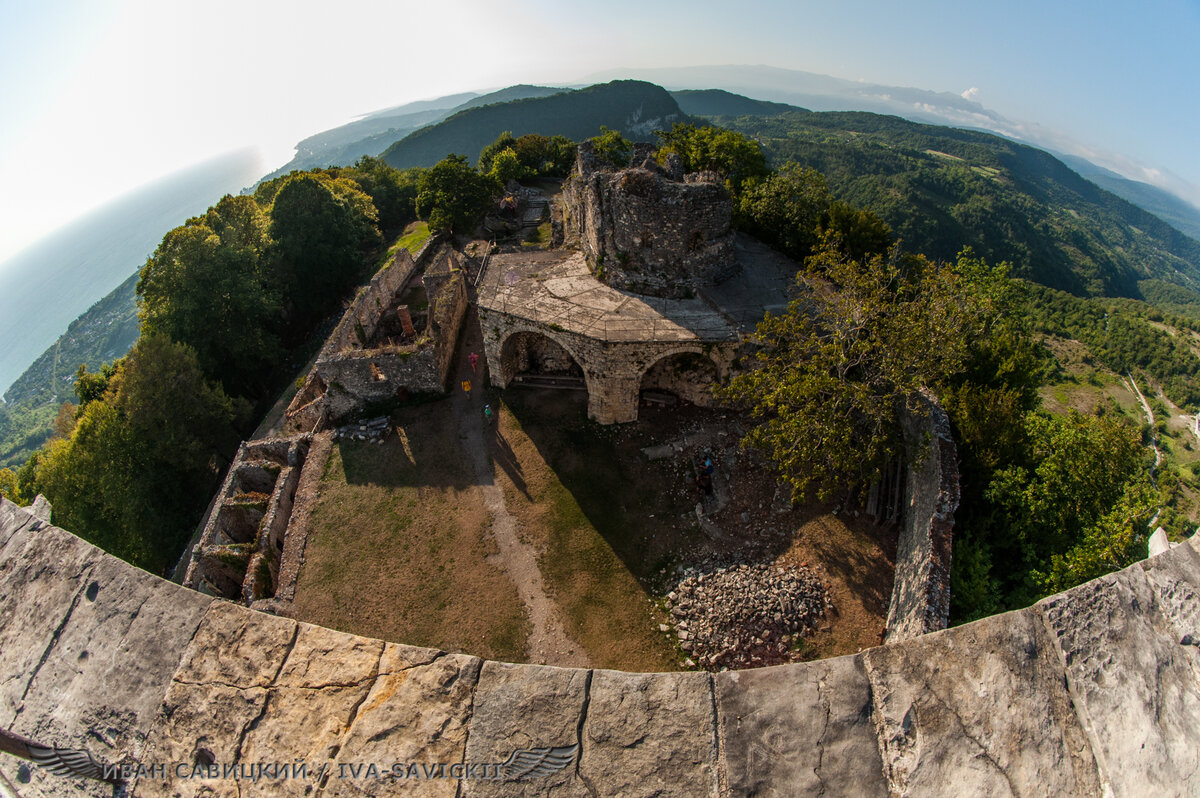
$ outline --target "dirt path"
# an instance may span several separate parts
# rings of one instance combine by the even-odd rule
[[[454,388],[453,411],[460,437],[492,521],[492,535],[499,551],[490,557],[508,573],[524,602],[532,628],[528,642],[528,663],[584,667],[590,664],[584,649],[566,634],[559,609],[546,590],[534,547],[521,540],[519,523],[506,506],[502,489],[496,484],[489,455],[489,441],[495,430],[495,421],[486,426],[482,410],[488,400],[484,391],[486,363],[483,357],[482,336],[473,304],[468,311],[458,349],[458,366]],[[469,358],[471,351],[480,354],[476,373],[472,373]],[[470,395],[463,392],[461,382],[469,379],[473,388]]]
[[[1127,373],[1128,382],[1138,399],[1151,429],[1151,445],[1155,454],[1155,462],[1151,473],[1152,479],[1161,463],[1162,456],[1158,444],[1157,431],[1155,427],[1155,418],[1151,408],[1146,399],[1140,390],[1131,374]]]

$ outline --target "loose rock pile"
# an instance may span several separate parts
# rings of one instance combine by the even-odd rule
[[[335,441],[343,438],[382,444],[390,429],[390,422],[387,416],[357,422],[336,428],[332,436]]]
[[[796,660],[792,647],[796,640],[813,631],[829,604],[828,592],[824,584],[806,568],[799,566],[781,566],[764,563],[740,563],[711,569],[687,568],[675,589],[668,594],[668,607],[680,647],[703,667],[712,670],[758,667]],[[659,629],[671,633],[664,623]]]

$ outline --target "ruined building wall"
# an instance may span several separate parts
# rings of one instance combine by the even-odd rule
[[[202,529],[200,539],[192,551],[183,581],[184,585],[200,592],[249,604],[274,597],[279,578],[280,564],[296,492],[311,440],[308,435],[245,442],[240,446]]]
[[[951,434],[948,416],[932,395],[926,395],[922,412],[905,414],[903,422],[904,432],[910,448],[902,486],[901,526],[898,534],[895,574],[887,624],[886,640],[890,643],[910,639],[948,626],[950,598],[950,572],[954,514],[958,506],[960,491],[956,448]]]
[[[564,185],[560,200],[564,236],[568,244],[581,247],[593,272],[614,287],[657,296],[682,296],[700,286],[718,283],[736,272],[730,196],[717,175],[710,173],[690,174],[679,181],[640,150],[634,167],[614,171],[596,159],[590,142],[581,143],[574,172]]]
[[[438,393],[444,391],[467,304],[463,256],[449,248],[427,244],[414,260],[402,249],[390,267],[380,272],[356,298],[322,350],[301,391],[290,405],[286,415],[288,431],[312,432],[364,410],[369,404],[389,400],[407,393]],[[375,344],[381,320],[394,310],[399,298],[418,275],[423,279],[429,303],[428,319],[414,342],[401,345]]]

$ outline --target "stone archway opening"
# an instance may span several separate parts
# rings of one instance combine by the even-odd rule
[[[508,386],[519,385],[580,390],[586,391],[587,387],[582,367],[562,345],[545,335],[537,332],[521,331],[506,338],[501,351],[500,360],[504,384]]]
[[[653,404],[668,404],[681,401],[703,407],[711,407],[713,403],[711,388],[718,378],[717,368],[711,359],[699,352],[678,352],[662,358],[656,362],[643,374],[640,385],[640,399]]]

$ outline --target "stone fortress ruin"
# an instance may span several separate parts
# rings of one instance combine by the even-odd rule
[[[726,375],[758,313],[785,300],[778,256],[728,230],[728,200],[719,184],[641,159],[630,170],[603,167],[584,148],[556,212],[568,249],[489,255],[481,268],[435,239],[413,258],[403,251],[360,292],[325,345],[285,417],[282,435],[241,445],[186,565],[185,588],[144,573],[51,525],[47,511],[0,505],[0,706],[8,732],[128,765],[127,795],[491,795],[667,796],[1176,795],[1200,793],[1200,542],[1194,538],[1138,564],[1014,612],[946,630],[950,539],[959,490],[954,445],[937,403],[908,421],[917,451],[868,497],[884,516],[899,515],[900,531],[886,645],[831,659],[731,672],[637,673],[505,663],[345,634],[285,617],[304,551],[305,521],[330,448],[329,430],[404,395],[444,392],[470,294],[474,289],[493,384],[573,382],[588,392],[588,415],[602,424],[636,420],[640,401],[664,393],[703,404],[708,383]],[[15,773],[20,795],[109,795],[109,787],[0,759],[0,772]],[[500,768],[519,754],[557,763],[523,773]]]

